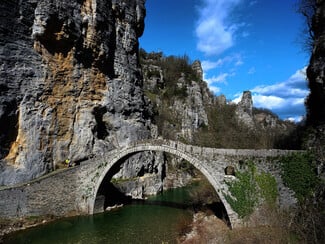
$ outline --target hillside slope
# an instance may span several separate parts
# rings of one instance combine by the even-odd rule
[[[295,143],[289,144],[285,143],[287,137],[289,137],[296,127],[293,123],[281,120],[274,114],[267,110],[253,108],[252,96],[249,91],[244,92],[240,103],[236,105],[227,101],[225,96],[216,96],[212,94],[203,78],[203,71],[199,61],[190,62],[187,56],[180,57],[170,56],[164,56],[163,53],[147,53],[143,48],[140,52],[140,60],[143,72],[145,93],[151,102],[154,110],[154,122],[158,127],[158,134],[164,138],[179,140],[193,144],[211,147],[228,148],[293,148]]]

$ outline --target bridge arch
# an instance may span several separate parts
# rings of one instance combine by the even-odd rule
[[[92,195],[88,202],[88,210],[90,214],[94,214],[94,208],[97,194],[100,186],[108,172],[122,159],[126,157],[135,153],[147,151],[151,151],[166,152],[180,157],[186,160],[190,163],[196,168],[204,175],[215,190],[226,210],[230,223],[232,229],[238,222],[238,217],[226,200],[224,196],[221,191],[223,188],[221,184],[214,178],[207,167],[202,163],[200,159],[186,151],[183,147],[178,147],[179,143],[174,142],[170,141],[172,142],[161,144],[161,145],[146,143],[138,143],[134,145],[124,148],[116,150],[109,158],[110,160],[98,176],[95,182],[95,186],[93,189]]]

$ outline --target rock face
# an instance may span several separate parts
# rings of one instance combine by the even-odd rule
[[[27,0],[23,1],[8,0],[1,3],[0,60],[0,159],[0,185],[11,184],[31,179],[55,169],[67,159],[77,162],[119,145],[125,145],[132,141],[151,137],[150,113],[142,91],[141,71],[138,62],[138,37],[143,33],[145,12],[144,0],[124,1],[84,0]]]
[[[315,11],[312,22],[311,31],[313,34],[313,48],[312,53],[307,71],[307,75],[309,83],[310,93],[307,100],[307,125],[310,127],[308,132],[309,134],[305,146],[309,149],[313,150],[317,158],[317,169],[319,176],[325,179],[325,105],[325,35],[325,28],[324,24],[325,20],[325,2],[320,0],[315,0]],[[322,191],[325,191],[323,187]]]
[[[179,140],[185,139],[185,140],[192,143],[194,133],[200,128],[208,125],[207,106],[212,105],[216,103],[216,99],[209,90],[206,83],[203,80],[203,72],[200,61],[194,61],[190,67],[186,62],[188,61],[181,58],[165,57],[160,53],[146,53],[142,59],[142,66],[144,77],[144,88],[147,92],[148,96],[154,105],[155,109],[159,116],[156,122],[160,128],[159,135],[168,138]],[[187,70],[181,70],[185,65],[189,66]]]
[[[294,127],[292,124],[282,121],[274,114],[272,112],[265,109],[255,109],[253,106],[253,102],[252,95],[250,91],[244,91],[241,100],[237,105],[235,110],[236,116],[239,122],[243,124],[250,129],[267,130],[273,130],[273,129],[285,132],[285,131],[289,131]]]
[[[208,119],[206,110],[204,105],[210,97],[206,96],[209,93],[202,92],[200,86],[197,82],[191,81],[188,85],[184,77],[182,77],[178,80],[178,84],[182,89],[186,89],[188,96],[183,100],[175,100],[172,106],[175,110],[180,116],[181,120],[181,132],[177,135],[180,137],[188,138],[188,140],[192,141],[194,131],[203,126],[208,125]]]
[[[30,180],[62,166],[67,158],[76,164],[94,155],[100,155],[104,152],[118,146],[126,145],[133,141],[160,136],[192,143],[200,130],[210,134],[213,130],[217,130],[214,115],[216,110],[228,106],[224,96],[214,97],[203,80],[203,71],[199,60],[189,65],[187,58],[164,57],[162,53],[146,55],[140,68],[138,53],[138,38],[143,32],[145,15],[144,0],[113,1],[97,0],[6,0],[0,7],[0,127],[0,185],[7,185]],[[163,183],[164,167],[165,161],[161,154],[148,153],[134,155],[125,162],[115,177],[124,179],[142,176],[143,183],[136,185],[137,190],[154,182],[155,189],[142,191],[129,189],[137,194],[159,191]],[[248,127],[255,121],[250,93],[245,93],[244,99],[237,110],[240,118],[247,122]],[[260,121],[272,121],[266,117],[260,116]],[[144,75],[144,86],[143,81],[141,69]],[[209,137],[214,141],[219,138]]]
[[[145,93],[152,103],[154,114],[154,121],[158,129],[157,134],[167,139],[180,140],[190,144],[194,144],[209,147],[238,148],[261,148],[286,147],[282,140],[287,137],[295,127],[292,123],[282,121],[274,114],[270,111],[261,109],[257,109],[253,107],[252,95],[250,91],[244,91],[240,104],[228,103],[225,95],[214,96],[208,88],[206,83],[203,79],[203,74],[201,65],[199,61],[190,62],[186,57],[164,56],[163,53],[147,53],[143,50],[140,50],[140,59],[143,71]]]
[[[315,13],[313,17],[312,26],[311,32],[313,33],[313,49],[312,54],[309,65],[307,69],[307,76],[309,82],[310,94],[307,100],[307,123],[311,125],[325,125],[325,63],[324,59],[325,47],[325,28],[324,24],[325,20],[325,2],[320,0],[315,0]]]
[[[245,124],[247,127],[252,128],[254,127],[253,114],[253,103],[252,96],[250,91],[244,91],[242,97],[241,101],[239,102],[237,107],[236,110],[236,114],[238,118],[238,120]]]

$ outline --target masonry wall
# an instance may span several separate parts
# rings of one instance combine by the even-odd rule
[[[290,206],[294,205],[296,201],[292,191],[283,185],[278,165],[273,159],[280,155],[288,154],[288,151],[266,150],[231,150],[192,147],[188,145],[172,142],[167,142],[162,141],[159,146],[154,140],[156,144],[152,143],[140,144],[111,151],[99,158],[86,160],[79,166],[55,173],[16,187],[0,189],[0,217],[9,217],[32,216],[45,215],[49,214],[59,216],[92,212],[92,207],[91,202],[95,196],[96,192],[96,187],[100,182],[100,177],[105,171],[105,167],[109,167],[122,158],[134,152],[150,150],[157,151],[164,151],[179,155],[190,160],[192,158],[199,170],[205,170],[212,180],[218,183],[221,188],[216,190],[219,192],[226,190],[224,181],[225,179],[225,167],[229,166],[233,166],[238,169],[241,162],[250,159],[254,162],[260,171],[269,172],[276,177],[280,194],[279,199],[280,206]]]
[[[0,190],[0,217],[11,217],[34,216],[47,215],[64,216],[72,213],[76,213],[77,206],[75,204],[77,185],[77,172],[78,168],[72,168],[59,172],[19,186],[8,188],[4,188]]]

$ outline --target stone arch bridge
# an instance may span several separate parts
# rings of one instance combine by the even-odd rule
[[[198,169],[204,175],[214,188],[219,196],[225,208],[229,218],[231,227],[235,227],[241,224],[241,221],[226,200],[223,194],[227,193],[227,186],[224,181],[235,176],[225,175],[225,170],[228,165],[238,169],[242,161],[252,160],[260,171],[269,172],[274,175],[281,190],[279,198],[284,199],[293,198],[292,192],[283,185],[278,168],[273,159],[279,156],[288,154],[294,152],[286,150],[262,150],[240,149],[221,149],[207,148],[189,145],[174,141],[159,139],[157,140],[148,140],[135,142],[126,146],[109,151],[103,155],[92,158],[82,162],[78,166],[55,172],[22,185],[11,187],[7,187],[0,189],[0,216],[5,217],[13,217],[43,215],[49,214],[58,215],[66,215],[70,213],[77,214],[93,214],[98,189],[106,175],[112,167],[122,160],[136,153],[146,151],[157,151],[166,152],[180,157],[186,160]]]

